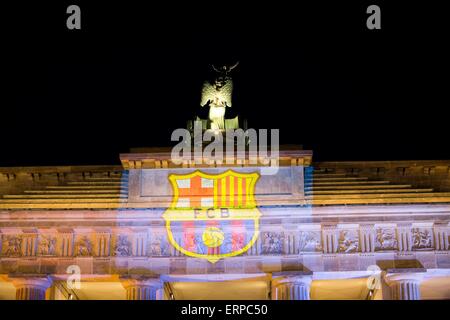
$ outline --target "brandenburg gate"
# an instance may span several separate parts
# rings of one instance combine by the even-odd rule
[[[169,149],[143,149],[120,155],[121,166],[24,167],[0,168],[0,299],[124,299],[135,300],[176,299],[261,299],[284,300],[333,299],[450,299],[450,161],[313,162],[313,152],[291,147],[280,150],[277,173],[272,175],[261,174],[265,161],[251,164],[247,161],[173,164]]]

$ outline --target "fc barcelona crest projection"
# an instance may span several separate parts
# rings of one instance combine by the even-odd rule
[[[247,251],[255,242],[259,233],[259,223],[260,213],[256,206],[254,195],[255,186],[259,178],[259,173],[240,173],[230,170],[220,174],[207,174],[197,170],[189,174],[172,174],[168,176],[173,189],[173,200],[171,205],[164,213],[169,242],[177,249],[188,256],[206,259],[213,263],[223,258],[239,255]]]

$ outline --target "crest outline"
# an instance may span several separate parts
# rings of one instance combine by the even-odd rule
[[[211,174],[196,170],[187,174],[177,174],[173,173],[168,176],[173,192],[173,196],[170,206],[165,211],[163,215],[169,242],[174,248],[185,255],[190,257],[206,259],[212,263],[214,263],[224,258],[237,256],[249,250],[256,242],[259,236],[259,219],[261,214],[256,205],[254,194],[256,183],[260,176],[258,172],[244,173],[238,172],[230,169],[219,174]],[[253,220],[253,233],[249,239],[242,248],[230,252],[214,254],[207,254],[194,252],[186,249],[175,239],[172,225],[173,221],[207,221],[216,220],[220,221],[227,220]],[[197,208],[190,206],[181,208],[177,206],[180,195],[179,187],[176,181],[195,178],[196,177],[213,180],[214,197],[213,206]],[[238,205],[218,206],[219,199],[217,197],[224,197],[223,193],[219,193],[217,180],[231,177],[245,179],[246,186],[244,187],[246,192],[245,196],[246,198],[245,205]],[[215,214],[226,208],[230,216],[228,219],[218,218],[212,219],[205,216],[198,218],[195,220],[189,219],[189,214],[191,218],[195,209],[208,210],[214,210]],[[240,200],[243,195],[240,187],[238,191],[231,190]]]

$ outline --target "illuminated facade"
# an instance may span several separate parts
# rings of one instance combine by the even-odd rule
[[[122,166],[0,168],[0,299],[294,299],[450,299],[450,161],[330,162],[312,163],[312,151],[290,149],[280,152],[279,169],[276,175],[261,175],[262,164],[252,165],[245,161],[224,166],[218,163],[173,165],[169,151],[149,150],[121,155]]]

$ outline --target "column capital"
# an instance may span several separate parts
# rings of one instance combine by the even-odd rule
[[[398,300],[420,300],[421,298],[420,285],[424,277],[424,272],[411,272],[389,273],[384,272],[383,277],[384,281],[387,286],[387,290],[386,295],[383,291],[383,296],[389,299]]]
[[[310,288],[312,280],[312,273],[308,273],[296,272],[293,273],[289,272],[281,272],[273,274],[272,281],[272,300],[310,300]]]
[[[14,286],[16,287],[16,300],[45,300],[45,295],[46,291],[52,284],[52,279],[48,276],[24,276],[26,275],[17,276],[8,276]]]
[[[156,300],[158,297],[157,291],[163,287],[163,283],[160,278],[152,277],[143,277],[121,277],[122,284],[126,291],[126,296],[127,300]]]
[[[301,285],[310,286],[312,281],[312,275],[289,275],[287,276],[277,276],[273,278],[272,277],[272,282],[273,286],[275,286],[285,284],[294,284]]]
[[[148,287],[161,288],[163,283],[159,277],[121,277],[120,280],[125,289],[132,286],[137,286],[144,287],[142,286]]]
[[[392,273],[388,273],[384,272],[383,275],[384,280],[388,286],[398,282],[411,281],[419,283],[423,280],[425,273],[423,272],[408,272]]]
[[[27,276],[23,275],[25,276],[10,276],[8,277],[16,288],[25,287],[25,286],[32,287],[41,288],[45,290],[49,288],[52,284],[52,279],[48,276]]]

